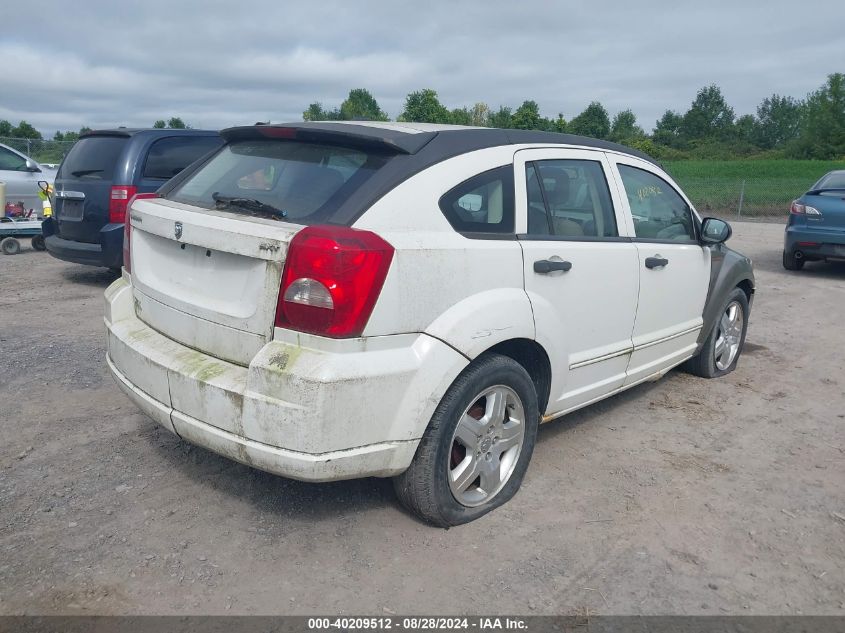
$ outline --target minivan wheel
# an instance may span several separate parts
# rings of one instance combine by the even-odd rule
[[[687,370],[696,375],[708,378],[723,376],[734,370],[743,349],[747,331],[747,324],[749,311],[747,295],[741,288],[734,288],[724,305],[720,313],[716,323],[698,354],[687,362],[685,366]]]
[[[805,258],[797,258],[794,252],[784,250],[782,258],[783,266],[786,269],[792,271],[797,271],[802,269],[805,262]]]
[[[537,394],[530,376],[520,364],[507,356],[485,355],[470,364],[451,386],[437,407],[408,470],[393,479],[400,502],[422,519],[441,527],[463,524],[478,518],[511,499],[520,487],[534,448],[539,422]]]
[[[31,244],[34,250],[39,251],[46,251],[46,245],[45,240],[43,235],[34,235],[31,240]]]

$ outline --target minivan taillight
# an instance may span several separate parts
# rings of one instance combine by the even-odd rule
[[[123,246],[123,265],[127,272],[131,274],[131,215],[124,219]],[[157,197],[157,193],[141,193],[133,195],[126,205],[126,209],[131,209],[132,204],[136,199],[153,198]]]
[[[128,204],[137,191],[137,186],[124,186],[112,186],[110,191],[109,208],[109,223],[124,223],[126,212]]]
[[[339,226],[310,226],[297,233],[290,243],[281,283],[275,322],[276,326],[336,338],[356,337],[362,333],[382,288],[393,257],[394,248],[375,233]]]

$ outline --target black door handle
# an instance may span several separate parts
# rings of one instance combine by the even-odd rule
[[[572,266],[571,262],[567,261],[545,260],[539,260],[534,262],[533,268],[535,273],[543,274],[547,274],[554,271],[561,271],[565,272],[570,270]]]
[[[670,260],[660,257],[649,257],[645,259],[645,266],[650,269],[667,266]]]

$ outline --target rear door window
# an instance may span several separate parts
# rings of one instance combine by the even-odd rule
[[[389,155],[340,146],[290,141],[251,139],[230,143],[198,170],[176,186],[166,198],[204,208],[286,219],[293,222],[308,224],[315,221],[331,221],[333,212],[377,170],[389,160]],[[262,204],[275,209],[278,213],[264,212]]]
[[[161,179],[166,180],[172,178],[190,164],[222,144],[222,139],[218,137],[206,136],[177,136],[162,138],[152,143],[146,158],[143,173],[143,178]]]
[[[577,239],[586,238],[590,239],[613,238],[618,236],[615,214],[608,186],[601,163],[597,161],[570,159],[539,160],[526,165],[526,176],[528,211],[528,234],[533,235],[553,235],[558,237]]]
[[[83,138],[77,141],[63,161],[58,172],[57,178],[68,179],[98,180],[111,180],[116,163],[128,140],[128,137],[116,136],[93,136]]]

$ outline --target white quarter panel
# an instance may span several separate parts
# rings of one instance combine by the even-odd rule
[[[534,326],[530,304],[524,291],[522,273],[522,252],[516,239],[470,239],[454,231],[439,208],[440,197],[455,186],[477,174],[512,162],[514,147],[499,147],[462,155],[435,165],[412,177],[384,196],[355,223],[354,227],[374,231],[396,248],[391,267],[373,312],[364,331],[364,336],[384,335],[408,332],[425,332],[444,341],[471,359],[499,342],[514,338],[534,338]]]

